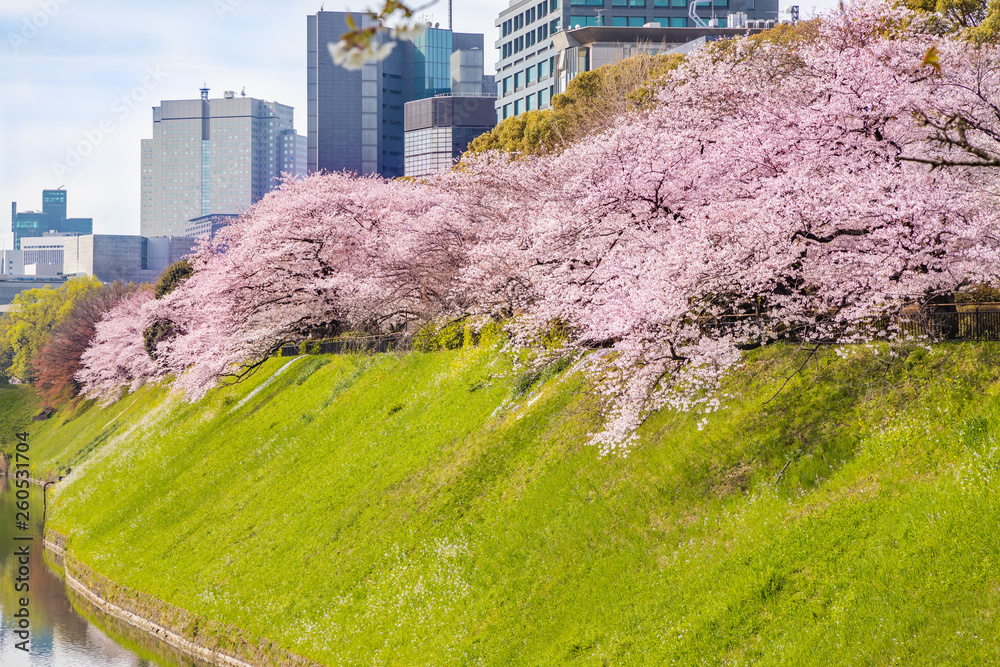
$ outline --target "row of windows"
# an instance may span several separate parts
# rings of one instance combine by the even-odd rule
[[[656,7],[686,7],[688,4],[687,0],[612,0],[611,7],[624,7],[643,8],[649,5]],[[592,6],[603,7],[605,4],[605,0],[570,0],[570,6]],[[728,6],[728,0],[696,0],[699,6],[707,6],[712,3],[715,6]],[[754,0],[749,0],[748,10],[754,10]]]
[[[647,3],[654,7],[683,7],[687,6],[687,0],[611,0],[611,7],[624,7],[643,8],[647,6]],[[570,0],[570,6],[590,6],[603,7],[605,4],[605,0]],[[698,5],[709,5],[709,0],[699,0]],[[727,6],[726,2],[721,3],[717,1],[713,3],[717,6]],[[754,9],[754,0],[750,0],[749,9]]]
[[[612,17],[611,27],[641,27],[645,25],[649,22],[645,17]],[[657,17],[651,20],[661,27],[688,27],[688,17]],[[571,17],[571,23],[572,27],[599,26],[595,17]],[[726,19],[717,18],[718,27],[726,27]]]
[[[554,66],[554,56],[535,65],[528,67],[524,70],[517,72],[512,76],[508,76],[503,79],[501,86],[501,96],[505,96],[513,93],[527,86],[531,86],[537,81],[541,81],[547,78],[552,74]]]
[[[641,27],[650,22],[657,23],[662,27],[688,27],[687,17],[656,17],[649,21],[646,17],[638,16],[629,17],[612,17],[610,25],[614,27]],[[569,24],[571,29],[603,25],[600,17],[571,16]],[[723,28],[727,27],[727,19],[716,17],[717,27]],[[715,6],[725,7],[728,0],[715,0]]]
[[[555,11],[559,6],[559,0],[543,0],[539,4],[524,11],[505,21],[500,28],[502,38],[509,35],[540,18],[544,17],[551,11]]]
[[[504,105],[502,109],[502,117],[505,119],[513,115],[517,115],[523,112],[528,111],[545,108],[550,104],[551,97],[554,93],[554,85],[539,92],[530,94],[525,97]]]
[[[541,26],[502,45],[501,48],[501,58],[507,58],[546,39],[550,33],[553,34],[559,31],[561,19],[557,18],[549,23]]]

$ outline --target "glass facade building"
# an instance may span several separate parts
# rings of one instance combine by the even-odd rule
[[[391,54],[381,62],[365,64],[360,70],[349,70],[333,63],[328,47],[349,30],[346,12],[322,11],[307,17],[308,151],[308,171],[346,171],[362,174],[378,174],[387,178],[403,176],[405,172],[404,108],[407,103],[453,92],[453,54],[458,51],[484,49],[484,36],[431,27],[413,41],[397,40]],[[363,27],[369,19],[355,15]]]
[[[452,31],[438,28],[430,28],[413,40],[414,99],[421,99],[451,92],[451,83],[450,60],[453,48]]]
[[[474,95],[449,95],[408,102],[405,111],[405,176],[421,177],[448,170],[466,149],[472,140],[496,126],[496,115],[493,95],[480,94]]]
[[[32,211],[18,212],[16,202],[12,202],[12,217],[11,227],[14,237],[14,250],[21,250],[21,238],[32,237],[39,237],[48,232],[53,232],[65,234],[91,234],[93,230],[93,218],[67,218],[67,194],[66,190],[42,190],[42,211]]]

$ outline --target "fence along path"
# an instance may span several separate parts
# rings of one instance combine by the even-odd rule
[[[895,317],[900,332],[910,336],[924,336],[938,340],[1000,341],[1000,303],[965,303],[961,304],[935,304],[932,311],[903,312]],[[296,356],[304,353],[311,354],[385,353],[390,351],[410,349],[411,339],[401,334],[347,337],[330,340],[309,340],[283,346],[279,352],[282,357]],[[705,328],[718,330],[760,317],[756,315],[734,315],[708,320],[704,323]],[[872,321],[875,327],[884,329],[889,320]]]

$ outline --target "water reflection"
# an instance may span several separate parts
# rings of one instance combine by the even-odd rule
[[[42,491],[33,485],[29,488],[32,523],[28,531],[17,530],[16,522],[16,500],[13,479],[0,476],[0,586],[0,665],[6,667],[156,667],[157,663],[142,658],[121,646],[75,611],[67,598],[64,582],[44,563],[41,532]],[[22,596],[29,599],[31,641],[29,654],[15,647],[20,640],[14,633],[17,628],[17,619],[13,615],[20,607],[18,601]],[[26,593],[14,590],[19,567],[14,545],[30,544],[30,590]],[[14,536],[33,536],[33,541],[15,541]]]

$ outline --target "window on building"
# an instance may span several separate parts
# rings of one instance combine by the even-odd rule
[[[612,24],[611,22],[612,27],[624,27],[628,25],[628,21],[627,17],[620,16],[612,17]]]
[[[533,110],[537,108],[535,104],[535,95],[528,95],[525,99],[525,111]]]
[[[524,72],[522,71],[514,74],[514,89],[519,90],[524,87]]]
[[[538,106],[540,109],[549,106],[550,102],[550,89],[544,89],[538,93]]]
[[[550,64],[548,60],[545,60],[537,65],[538,71],[538,80],[542,80],[546,78],[550,75]]]
[[[520,114],[523,110],[523,99],[521,100],[516,100],[513,105],[514,107],[514,115]]]
[[[535,74],[536,71],[534,66],[529,66],[531,67],[526,68],[525,73],[526,81],[526,85],[530,86],[536,81]]]
[[[550,0],[550,11],[554,11],[559,8],[559,0]]]
[[[550,34],[553,34],[557,32],[561,29],[561,18],[556,18],[550,22]]]
[[[716,7],[728,7],[728,0],[713,0],[713,5]]]
[[[595,16],[571,16],[570,18],[569,25],[571,29],[590,26],[599,26],[600,18]]]
[[[502,86],[502,96],[506,96],[512,92],[512,77],[508,76],[503,79]]]
[[[548,34],[548,25],[541,25],[537,30],[538,41],[544,40]]]
[[[716,20],[717,22],[717,26],[715,27],[723,28],[727,27],[727,19],[725,18],[717,18]]]
[[[632,17],[628,17],[628,25],[635,27],[642,27],[646,22],[645,17],[638,16],[640,17],[630,16]]]
[[[653,7],[669,7],[671,0],[653,0]]]
[[[669,21],[669,27],[687,27],[687,17],[672,17]]]

